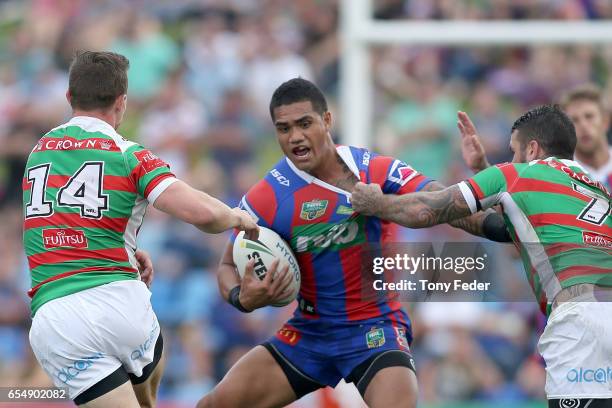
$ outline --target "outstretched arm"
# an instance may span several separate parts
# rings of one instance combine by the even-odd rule
[[[182,181],[178,180],[164,190],[154,202],[154,207],[196,227],[207,233],[220,233],[229,229],[234,228],[247,232],[252,238],[256,238],[258,233],[258,227],[253,218],[245,211],[235,208],[231,208],[219,200],[201,191],[194,189]]]
[[[386,195],[382,193],[379,185],[358,183],[355,187],[351,200],[354,210],[363,214],[375,216],[410,228],[423,228],[447,222],[456,227],[461,228],[473,234],[485,237],[495,242],[511,242],[511,238],[502,217],[493,210],[481,211],[469,216],[475,209],[470,207],[466,200],[464,193],[458,185],[445,188],[440,183],[432,182],[429,191],[402,195]]]
[[[475,213],[466,217],[450,220],[449,224],[455,227],[477,236],[484,236],[484,220],[490,215],[498,216],[494,210],[491,209]],[[421,191],[428,191],[428,192],[445,190],[446,186],[436,181],[432,181],[425,186]]]
[[[496,242],[511,242],[511,237],[506,227],[503,217],[497,213],[494,209],[490,208],[483,211],[479,211],[469,216],[449,221],[450,225],[463,230],[473,235],[483,237]],[[447,188],[436,180],[427,184],[422,191],[439,191]]]
[[[401,195],[385,195],[378,184],[371,184],[357,183],[353,191],[351,201],[354,210],[365,215],[375,216],[410,228],[422,228],[448,222],[470,215],[471,211],[459,187],[456,185],[436,191],[423,192]]]

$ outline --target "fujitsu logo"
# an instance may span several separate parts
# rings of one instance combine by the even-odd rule
[[[43,244],[46,249],[62,247],[77,248],[88,248],[88,243],[87,238],[85,235],[84,231],[80,230],[60,228],[55,228],[51,229],[46,229],[42,231]]]
[[[136,158],[138,159],[146,173],[154,170],[160,167],[167,166],[167,164],[161,159],[150,151],[148,150],[141,150],[133,153]]]
[[[601,247],[605,248],[612,249],[612,237],[597,233],[588,231],[583,231],[582,235],[583,237],[583,241],[586,245],[590,246]]]

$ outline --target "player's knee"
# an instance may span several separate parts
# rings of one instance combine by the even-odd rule
[[[417,398],[416,393],[409,392],[405,393],[403,392],[398,392],[394,395],[388,392],[384,394],[375,394],[365,398],[364,399],[370,408],[385,408],[389,407],[400,408],[417,408]]]
[[[196,408],[222,408],[234,406],[240,406],[239,401],[235,401],[235,397],[237,393],[228,392],[222,385],[224,383],[220,383],[211,391],[198,401]]]

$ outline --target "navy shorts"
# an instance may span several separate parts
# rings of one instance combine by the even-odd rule
[[[401,310],[379,318],[353,322],[333,323],[323,322],[301,318],[292,318],[266,343],[278,352],[295,368],[319,384],[335,387],[343,377],[346,380],[355,368],[367,360],[386,351],[397,350],[410,353],[410,345],[412,341],[412,333],[409,319],[406,313]]]

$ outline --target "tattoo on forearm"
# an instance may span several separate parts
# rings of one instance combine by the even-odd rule
[[[479,236],[483,236],[483,219],[490,213],[481,212],[461,218],[449,221],[448,223],[453,226],[457,228],[461,229],[469,233]],[[432,181],[425,186],[422,191],[439,191],[444,189],[447,187],[442,184],[436,181]]]
[[[382,214],[382,218],[410,227],[426,227],[448,222],[469,215],[470,211],[468,206],[460,190],[457,185],[437,191],[422,192],[400,196],[385,196],[386,200],[385,204],[381,210]]]

